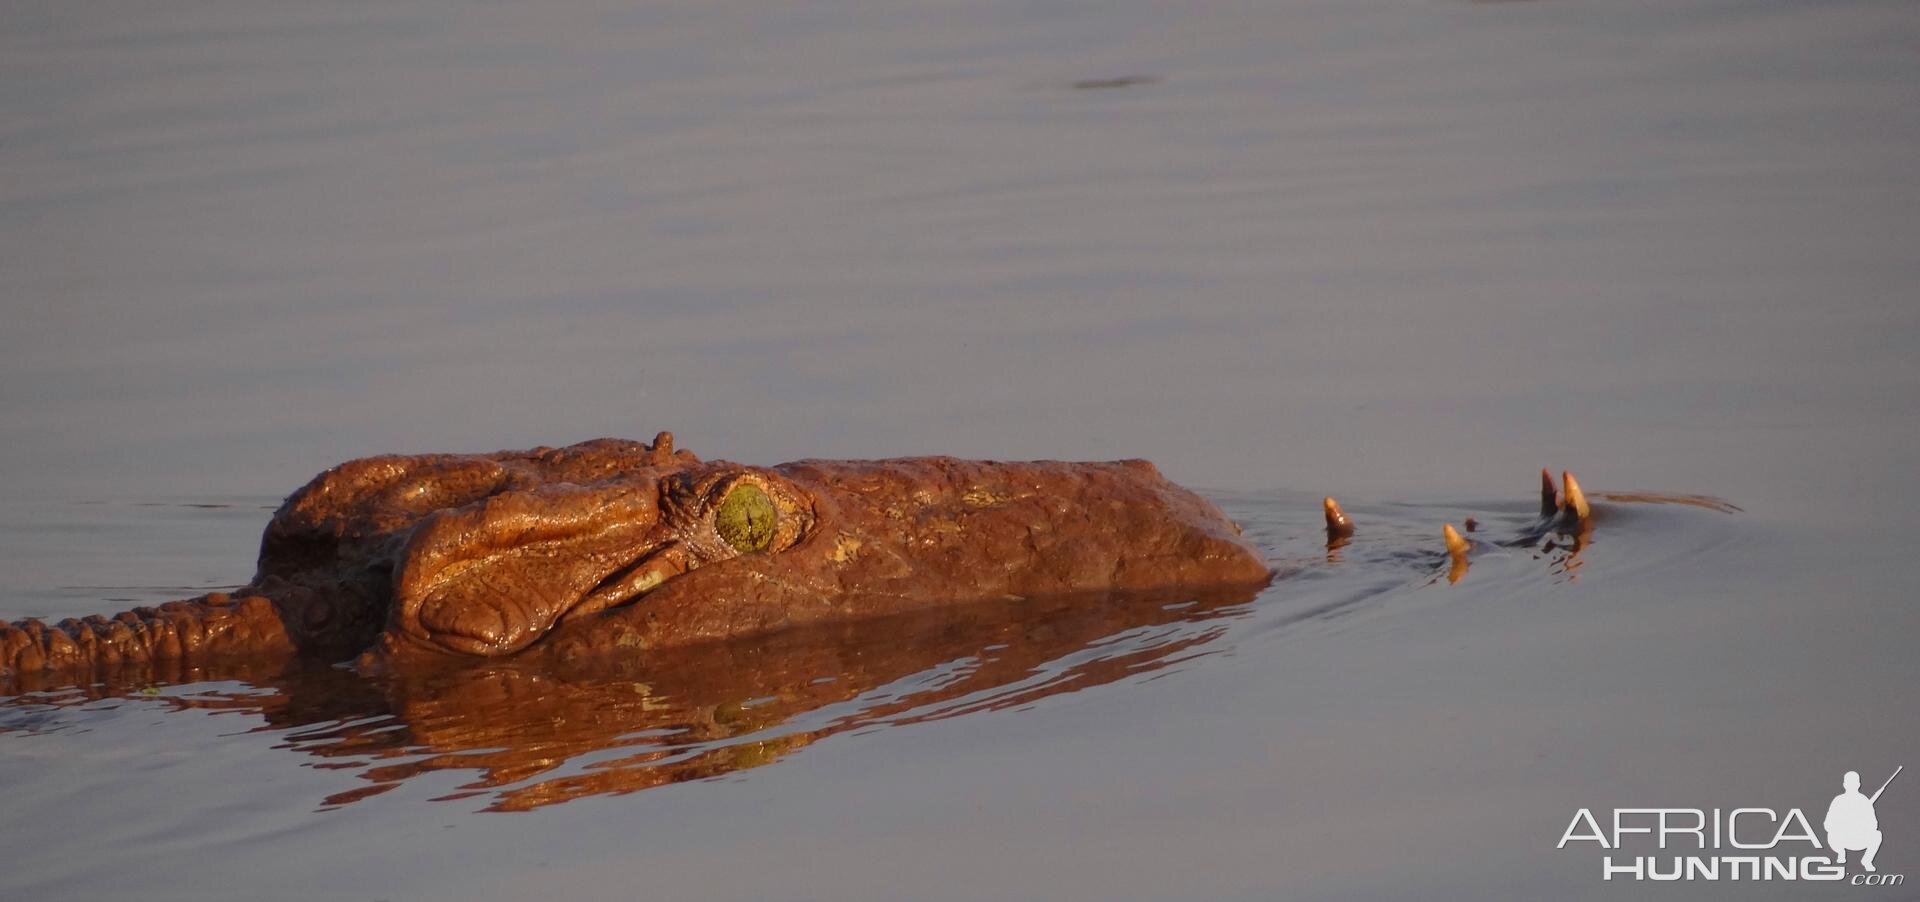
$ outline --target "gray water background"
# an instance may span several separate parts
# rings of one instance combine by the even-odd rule
[[[326,465],[373,452],[512,448],[670,429],[699,454],[765,464],[802,456],[1150,457],[1175,479],[1248,500],[1235,513],[1289,542],[1311,525],[1291,508],[1331,491],[1411,524],[1529,495],[1539,466],[1574,468],[1591,487],[1713,493],[1746,508],[1734,520],[1674,520],[1592,559],[1581,583],[1547,584],[1482,566],[1462,588],[1399,591],[1349,627],[1237,631],[1222,654],[1163,679],[1069,695],[1023,710],[835,739],[744,777],[512,816],[470,815],[406,791],[320,816],[310,806],[330,776],[224,723],[106,711],[90,733],[0,738],[0,835],[25,898],[243,898],[263,884],[309,898],[601,897],[642,887],[668,898],[1231,898],[1638,897],[1647,888],[1599,883],[1594,857],[1551,849],[1575,806],[1822,805],[1846,768],[1874,774],[1917,761],[1912,546],[1920,401],[1920,8],[1909,2],[1337,2],[1263,4],[260,4],[10,3],[0,8],[0,616],[86,614],[244,580],[267,507]],[[1920,872],[1920,803],[1888,796],[1882,862]],[[1791,886],[1674,888],[1672,896],[1807,895]],[[1271,591],[1266,617],[1327,590]]]

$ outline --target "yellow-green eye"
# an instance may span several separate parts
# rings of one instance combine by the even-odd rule
[[[745,553],[767,550],[773,540],[777,518],[777,510],[770,497],[759,487],[746,482],[732,488],[716,508],[714,524],[719,536],[736,550]]]

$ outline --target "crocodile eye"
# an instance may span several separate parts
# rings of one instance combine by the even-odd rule
[[[750,483],[740,483],[731,488],[715,509],[714,526],[720,537],[736,550],[743,553],[763,551],[770,546],[774,537],[778,514],[775,505],[763,489]]]

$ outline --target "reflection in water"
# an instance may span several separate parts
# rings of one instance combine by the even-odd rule
[[[1075,597],[994,602],[837,626],[791,630],[755,640],[655,652],[641,659],[541,666],[508,661],[433,672],[364,678],[342,668],[313,666],[274,674],[206,671],[173,675],[189,681],[236,680],[241,687],[155,695],[159,674],[57,693],[34,693],[0,703],[11,709],[0,730],[60,730],[59,710],[107,697],[128,697],[182,711],[235,711],[264,717],[263,731],[284,731],[284,747],[318,757],[317,767],[354,771],[366,784],[325,798],[324,808],[351,803],[440,771],[473,770],[480,775],[442,800],[487,797],[486,811],[529,810],[587,796],[625,793],[762,766],[834,733],[1010,708],[1168,667],[1202,655],[1225,628],[1222,619],[1245,611],[1251,592]]]

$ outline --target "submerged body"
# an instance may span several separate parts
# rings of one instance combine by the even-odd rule
[[[49,626],[32,619],[0,627],[0,677],[21,685],[54,683],[152,663],[309,655],[393,665],[425,657],[499,657],[536,649],[549,654],[628,653],[761,634],[793,626],[879,617],[953,603],[1073,594],[1264,585],[1272,575],[1258,553],[1213,504],[1163,478],[1149,463],[982,462],[937,457],[871,461],[801,461],[767,469],[700,460],[662,433],[653,443],[605,439],[564,447],[480,455],[384,456],[353,461],[327,471],[288,498],[266,528],[255,579],[238,591]]]

